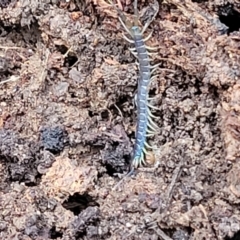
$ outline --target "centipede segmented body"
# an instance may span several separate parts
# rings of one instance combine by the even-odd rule
[[[155,8],[157,9],[154,16],[144,25],[142,29],[138,26],[139,14],[137,8],[137,0],[134,0],[134,21],[130,22],[126,19],[125,15],[112,3],[114,7],[118,12],[118,17],[122,25],[127,32],[131,39],[127,35],[123,34],[124,39],[135,46],[133,48],[129,48],[133,55],[138,59],[139,73],[139,77],[136,97],[137,115],[137,119],[136,138],[131,164],[131,170],[135,169],[144,164],[145,166],[145,157],[148,153],[148,149],[152,148],[147,142],[147,137],[151,135],[155,134],[158,127],[155,122],[151,119],[155,117],[151,112],[150,109],[155,107],[149,104],[149,88],[150,82],[157,76],[153,74],[159,65],[160,64],[151,65],[151,60],[150,55],[154,53],[149,51],[157,50],[157,48],[148,46],[144,43],[152,37],[152,31],[148,36],[144,38],[143,35],[145,31],[150,24],[156,16],[159,9],[159,4],[155,1]]]

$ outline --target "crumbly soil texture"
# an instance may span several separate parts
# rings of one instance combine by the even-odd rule
[[[107,0],[0,0],[0,239],[31,240],[49,239],[70,240],[81,239],[204,240],[227,240],[240,239],[240,46],[240,4],[238,0],[158,0],[159,6],[156,16],[143,35],[147,36],[152,30],[152,37],[145,43],[151,47],[159,47],[151,58],[154,64],[159,64],[149,88],[150,104],[156,107],[152,111],[159,128],[154,136],[147,141],[153,148],[146,157],[146,164],[131,176],[124,177],[128,172],[134,144],[137,119],[134,97],[137,91],[138,73],[137,60],[127,48],[134,47],[122,37],[126,33],[117,16],[117,12]],[[153,1],[138,0],[140,28],[153,16]],[[133,0],[117,0],[116,5],[124,14],[129,24],[134,18]]]

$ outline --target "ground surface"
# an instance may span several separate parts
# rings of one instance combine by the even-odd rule
[[[153,30],[153,35],[147,45],[160,47],[153,61],[160,64],[158,71],[158,77],[151,85],[150,94],[156,97],[151,103],[160,109],[154,111],[161,131],[149,141],[157,148],[148,160],[149,166],[115,188],[121,174],[127,172],[134,141],[136,118],[134,99],[137,83],[137,69],[134,58],[128,49],[129,45],[122,37],[123,30],[114,11],[105,0],[70,1],[48,0],[44,1],[28,0],[0,0],[0,176],[0,239],[163,239],[168,240],[237,239],[240,228],[240,151],[240,35],[239,31],[240,3],[236,0],[200,0],[190,1],[166,0],[160,3],[159,12],[149,28]],[[133,8],[130,0],[118,1],[118,6],[123,8],[129,20],[132,16]],[[150,10],[148,1],[142,1],[138,4],[142,14],[141,22],[145,21]],[[227,31],[218,19],[228,26]]]

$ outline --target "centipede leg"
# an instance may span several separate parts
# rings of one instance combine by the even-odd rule
[[[158,117],[152,114],[150,110],[148,110],[148,115],[152,118],[156,118],[154,119],[158,118]]]
[[[151,154],[144,148],[143,147],[143,151],[145,155],[151,156]],[[146,145],[146,142],[145,143]]]
[[[159,54],[158,52],[148,52],[148,55],[151,56],[155,56]]]
[[[135,94],[134,101],[135,101],[135,105],[138,106],[137,101],[137,94]]]
[[[153,109],[158,110],[160,109],[148,103],[148,107],[152,108]]]
[[[151,71],[151,75],[155,72],[160,65],[160,64],[161,63],[150,66],[150,69],[153,69]]]
[[[133,45],[134,42],[135,41],[130,39],[124,34],[123,33],[123,38],[130,43],[132,43]]]
[[[151,125],[149,124],[147,125],[149,129],[155,132],[157,132],[158,129],[157,129]]]
[[[137,57],[137,55],[136,48],[129,48],[129,49],[134,56]]]
[[[147,148],[157,150],[159,148],[151,146],[150,146],[146,141],[145,144]]]
[[[148,118],[148,119],[151,125],[157,129],[159,129],[159,128],[156,123],[155,124],[149,115]]]
[[[136,51],[136,48],[134,47],[130,48],[127,48],[131,51]]]
[[[160,64],[159,62],[158,64],[156,64],[149,67],[152,69],[157,68]]]
[[[152,36],[153,32],[152,30],[149,35],[143,39],[144,42],[148,41]]]
[[[149,128],[147,131],[148,134],[147,135],[151,134],[149,135],[155,135],[156,133],[156,131],[151,131]]]
[[[160,47],[154,47],[146,46],[147,50],[157,51],[159,48]]]
[[[150,80],[152,81],[157,78],[159,77],[157,75],[153,75],[155,76],[152,76]]]

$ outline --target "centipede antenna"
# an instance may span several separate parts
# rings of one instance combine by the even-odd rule
[[[139,12],[137,8],[137,0],[134,0],[134,25],[137,26],[138,26]]]
[[[119,20],[124,28],[131,37],[132,35],[132,33],[131,32],[126,25],[127,22],[129,21],[125,20],[125,23],[124,21],[121,16],[120,18],[119,16]],[[125,19],[127,18],[125,16],[125,15],[123,15]]]
[[[152,5],[155,11],[155,12],[152,18],[147,21],[142,30],[141,32],[142,36],[146,30],[151,23],[156,17],[156,16],[159,11],[159,5],[158,1],[155,1],[153,5]]]
[[[119,18],[120,21],[126,22],[126,17],[122,12],[116,5],[112,0],[109,0],[110,3],[114,8],[117,12],[119,16],[120,19],[121,17],[121,21]]]
[[[126,17],[121,10],[117,7],[115,3],[112,2],[114,1],[109,0],[110,3],[114,8],[117,12],[118,14],[118,18],[121,24],[127,32],[128,34],[132,36],[132,34],[128,27],[126,26],[129,25],[129,26],[132,25],[127,19]]]
[[[142,36],[150,24],[152,22],[148,21],[147,22],[144,26],[141,32]]]

